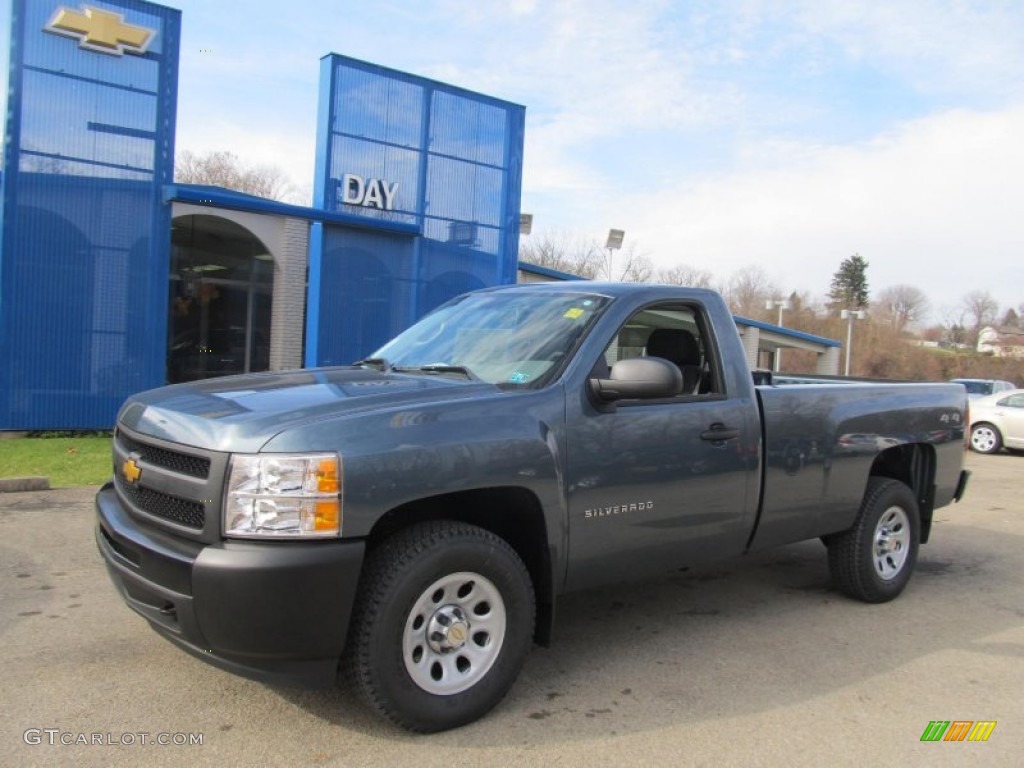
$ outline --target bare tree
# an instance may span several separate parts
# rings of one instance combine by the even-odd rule
[[[966,313],[962,306],[955,307],[943,306],[941,310],[941,324],[943,339],[946,343],[953,345],[962,345],[967,343]]]
[[[986,291],[977,290],[967,293],[962,300],[962,305],[967,317],[971,322],[972,335],[971,342],[976,343],[980,331],[984,326],[994,324],[998,307],[998,302]]]
[[[653,265],[646,253],[639,252],[634,242],[622,249],[610,263],[612,278],[621,282],[649,282],[653,275]]]
[[[59,158],[47,156],[24,154],[20,158],[20,170],[30,173],[49,174],[67,174],[69,165],[67,162]]]
[[[659,283],[702,288],[711,288],[713,278],[711,273],[685,264],[678,264],[672,267],[659,269],[656,278]]]
[[[269,199],[282,200],[296,193],[296,189],[283,170],[275,166],[247,166],[235,155],[228,151],[213,151],[203,155],[198,155],[188,150],[183,150],[175,160],[175,180],[181,183],[203,184],[222,187]]]
[[[654,269],[650,258],[633,243],[611,254],[594,239],[565,232],[534,234],[520,240],[519,259],[524,262],[590,279],[609,279],[621,282],[646,282],[651,280]]]
[[[924,292],[913,286],[905,284],[898,284],[880,292],[874,303],[876,317],[887,318],[894,329],[901,333],[911,326],[923,319],[929,310],[930,303]]]
[[[780,295],[780,290],[775,286],[761,267],[757,266],[749,266],[739,270],[732,275],[722,291],[733,313],[755,319],[764,316],[766,302],[776,296]]]
[[[596,241],[564,232],[538,233],[520,240],[519,259],[530,264],[591,279],[602,276],[605,260],[603,252]]]

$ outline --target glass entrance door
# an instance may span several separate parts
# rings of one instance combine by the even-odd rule
[[[169,303],[170,309],[168,362],[168,383],[175,383],[269,369],[269,355],[273,272],[273,262],[260,241],[238,225],[218,217],[189,216],[175,220],[172,232],[173,253]]]

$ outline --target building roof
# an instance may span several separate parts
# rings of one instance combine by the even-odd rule
[[[311,221],[331,223],[377,231],[382,231],[413,236],[421,234],[420,226],[412,223],[392,221],[341,213],[335,213],[316,208],[284,203],[216,186],[193,184],[174,183],[163,186],[163,199],[164,203],[179,202],[264,214],[301,218]]]
[[[734,319],[738,325],[754,327],[777,334],[787,336],[804,341],[831,347],[841,347],[842,345],[840,341],[835,340],[756,320],[734,315]]]

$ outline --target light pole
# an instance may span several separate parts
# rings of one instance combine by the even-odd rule
[[[612,267],[613,251],[621,249],[625,234],[624,230],[614,229],[610,229],[608,235],[605,247],[608,253],[607,266],[607,277],[609,281],[613,279]]]
[[[848,319],[848,329],[846,347],[845,376],[850,376],[852,336],[852,331],[854,319],[864,319],[867,313],[863,310],[843,309],[840,314],[841,319]]]
[[[771,310],[778,307],[778,319],[777,326],[783,327],[783,311],[791,308],[791,303],[787,300],[773,300],[769,299],[766,303],[766,309]],[[776,349],[774,363],[774,371],[778,373],[781,369],[781,353],[782,349],[781,346]]]

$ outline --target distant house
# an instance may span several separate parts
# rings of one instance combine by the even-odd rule
[[[1012,326],[997,327],[993,326],[987,326],[980,329],[977,345],[977,351],[999,357],[1024,359],[1024,329]]]

